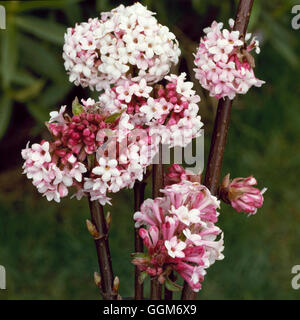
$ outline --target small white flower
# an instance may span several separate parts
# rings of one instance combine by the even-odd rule
[[[110,180],[112,178],[110,177],[115,177],[119,175],[120,175],[120,171],[117,168],[118,163],[117,160],[113,159],[109,160],[106,159],[101,157],[98,161],[99,162],[99,166],[95,166],[97,167],[93,168],[92,173],[101,176],[101,179],[106,182]]]
[[[185,206],[181,206],[178,208],[176,210],[174,206],[172,206],[170,213],[176,215],[181,222],[188,226],[193,223],[199,223],[201,220],[199,216],[200,213],[199,210],[195,209],[190,210]]]
[[[178,240],[176,236],[172,237],[169,242],[167,239],[164,244],[165,244],[165,246],[168,251],[169,256],[170,256],[173,258],[177,257],[179,258],[183,258],[185,255],[183,251],[186,247],[186,246],[185,242]]]

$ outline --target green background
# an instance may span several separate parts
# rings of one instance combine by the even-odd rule
[[[0,31],[1,58],[0,129],[0,265],[5,266],[7,273],[7,290],[0,292],[0,299],[99,299],[100,295],[93,281],[93,272],[98,269],[94,244],[86,230],[85,221],[89,216],[87,200],[80,201],[64,199],[61,203],[47,202],[21,173],[22,160],[19,153],[28,140],[34,142],[48,137],[43,123],[48,119],[49,111],[58,109],[60,105],[66,104],[70,105],[75,96],[82,98],[98,95],[70,84],[63,66],[62,52],[63,36],[66,28],[116,6],[120,1],[55,1],[2,1],[7,13],[7,29]],[[262,53],[256,57],[256,75],[267,82],[262,88],[252,88],[248,94],[238,97],[234,103],[222,175],[230,172],[232,177],[254,174],[259,182],[259,187],[267,187],[264,206],[252,217],[237,213],[223,203],[218,225],[225,231],[225,259],[212,266],[208,272],[198,299],[300,299],[300,292],[291,288],[291,267],[300,263],[300,207],[299,196],[300,158],[298,150],[300,145],[299,84],[299,31],[291,28],[291,9],[298,1],[255,1],[249,29],[257,34],[261,42]],[[193,81],[193,53],[202,34],[201,30],[215,19],[226,22],[234,15],[237,1],[198,0],[188,1],[153,1],[142,1],[157,14],[159,21],[169,27],[178,37],[183,54],[179,66],[174,72],[185,71]],[[133,296],[133,267],[130,262],[130,254],[133,250],[133,190],[125,190],[113,196],[113,206],[105,209],[112,212],[110,240],[114,272],[120,279],[120,294],[124,297]],[[195,82],[197,91],[201,96],[200,111],[205,127],[205,155],[207,155],[217,101],[208,97],[207,93]]]

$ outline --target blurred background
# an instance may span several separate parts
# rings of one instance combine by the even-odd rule
[[[65,104],[70,105],[75,96],[82,98],[98,95],[71,84],[64,69],[62,56],[63,36],[66,28],[91,17],[97,17],[101,11],[107,11],[120,4],[132,4],[132,1],[95,0],[91,1],[69,0],[51,1],[0,1],[6,9],[6,30],[0,30],[1,59],[0,70],[1,79],[0,87],[0,265],[5,266],[7,274],[7,290],[0,290],[0,299],[99,299],[100,295],[93,281],[93,272],[98,269],[94,244],[86,229],[85,220],[89,217],[88,202],[64,199],[60,204],[46,201],[22,174],[22,161],[20,153],[28,141],[37,142],[48,135],[44,123],[49,117],[49,112]],[[259,187],[267,187],[264,206],[252,217],[237,213],[224,204],[218,225],[225,231],[225,260],[218,262],[209,269],[198,299],[300,299],[300,292],[291,288],[291,267],[300,263],[300,208],[298,180],[300,176],[300,129],[299,94],[300,79],[299,60],[300,45],[299,32],[291,28],[292,8],[298,2],[290,0],[255,1],[248,31],[256,33],[261,43],[261,54],[256,57],[256,75],[267,82],[262,88],[252,88],[247,95],[240,96],[234,102],[232,116],[223,168],[223,175],[230,172],[232,177],[255,175],[259,182]],[[156,12],[160,22],[168,26],[177,36],[182,52],[182,58],[176,72],[185,71],[193,82],[193,56],[202,33],[202,29],[215,20],[227,22],[230,17],[234,17],[238,1],[198,0],[174,0],[160,1],[149,0],[141,2]],[[110,232],[110,241],[114,272],[120,279],[120,294],[124,297],[133,296],[133,267],[130,262],[130,254],[133,250],[133,190],[125,190],[113,196],[113,206],[105,209],[111,211],[113,219]],[[200,111],[205,127],[205,159],[208,154],[212,126],[217,104],[195,81],[196,90],[201,97]],[[150,187],[146,194],[150,197]]]

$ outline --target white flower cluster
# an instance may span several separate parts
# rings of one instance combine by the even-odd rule
[[[174,34],[166,27],[158,23],[153,13],[139,3],[135,3],[134,5],[125,7],[121,5],[110,12],[102,13],[100,19],[94,18],[68,29],[65,35],[65,42],[63,50],[63,55],[65,68],[69,73],[69,80],[77,85],[81,85],[99,91],[109,87],[109,85],[117,83],[120,78],[131,78],[135,80],[145,79],[147,83],[154,83],[160,81],[170,70],[171,64],[177,64],[180,53],[177,41]]]
[[[256,78],[254,72],[254,60],[250,53],[254,48],[256,53],[260,52],[258,39],[253,38],[248,45],[246,42],[251,39],[251,34],[247,33],[245,37],[245,43],[241,40],[239,31],[223,29],[223,23],[217,23],[215,20],[210,27],[204,29],[205,36],[200,41],[199,47],[195,56],[195,69],[196,77],[199,81],[202,87],[210,91],[210,96],[214,96],[218,99],[226,97],[233,99],[238,94],[246,94],[252,86],[260,87],[265,82]],[[231,18],[229,22],[231,28],[233,28],[234,22]]]

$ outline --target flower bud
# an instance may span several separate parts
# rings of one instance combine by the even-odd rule
[[[252,176],[245,178],[236,178],[231,181],[228,173],[224,178],[220,187],[219,194],[221,199],[226,203],[230,203],[233,208],[238,212],[246,212],[252,215],[256,213],[258,208],[262,206],[264,201],[263,194],[266,190],[266,188],[260,190],[254,187],[257,183],[256,179]]]

